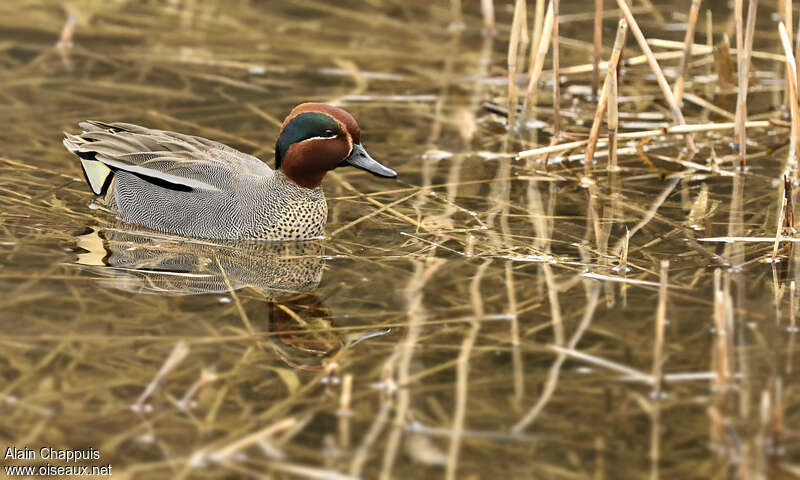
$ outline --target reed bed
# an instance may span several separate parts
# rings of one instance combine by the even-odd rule
[[[0,5],[0,143],[0,389],[0,439],[8,446],[97,448],[119,478],[495,478],[800,478],[800,390],[797,342],[797,150],[798,146],[796,4],[737,0],[732,8],[696,0],[616,2],[533,1],[424,3],[384,0],[355,5],[306,0],[285,5],[248,2],[47,2],[25,0]],[[395,183],[344,168],[325,179],[330,211],[326,239],[304,245],[247,245],[184,239],[137,230],[92,207],[76,161],[60,145],[60,135],[85,119],[126,121],[213,138],[269,161],[281,118],[294,104],[308,100],[334,102],[355,113],[372,154],[401,174]]]

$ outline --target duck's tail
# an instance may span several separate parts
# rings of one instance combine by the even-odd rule
[[[101,162],[95,159],[96,153],[80,148],[85,144],[90,142],[83,137],[74,135],[64,132],[65,137],[62,142],[66,149],[79,157],[81,161],[81,166],[87,182],[94,194],[100,196],[105,195],[110,185],[113,174],[113,170]]]

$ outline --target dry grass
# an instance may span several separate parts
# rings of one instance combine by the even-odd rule
[[[618,478],[623,471],[633,477],[800,478],[800,431],[796,304],[800,254],[790,219],[796,218],[797,80],[792,22],[772,24],[773,4],[717,10],[695,34],[701,2],[627,2],[518,1],[510,11],[494,1],[426,3],[379,0],[352,8],[315,0],[260,6],[245,2],[22,2],[0,5],[0,143],[0,364],[0,440],[7,445],[98,449],[119,478],[365,478],[448,477]],[[304,100],[334,101],[355,112],[372,155],[401,172],[394,183],[342,168],[325,180],[330,209],[327,239],[302,245],[227,244],[132,232],[106,212],[93,210],[76,162],[60,146],[59,135],[82,119],[120,120],[207,136],[269,160],[282,114]],[[614,49],[612,30],[623,19],[630,33]],[[740,19],[735,50],[718,42],[735,31]]]

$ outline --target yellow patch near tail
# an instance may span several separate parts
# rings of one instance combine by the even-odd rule
[[[103,240],[95,229],[90,232],[76,237],[78,247],[88,251],[85,253],[79,253],[77,256],[77,263],[81,265],[98,266],[105,266],[104,259],[108,253],[105,248]]]
[[[81,163],[84,171],[85,176],[90,187],[94,194],[102,196],[104,187],[109,176],[112,172],[111,169],[99,161],[93,160],[81,159]]]

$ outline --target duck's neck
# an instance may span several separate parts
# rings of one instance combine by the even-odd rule
[[[273,179],[276,188],[282,189],[300,195],[308,195],[315,198],[319,195],[323,195],[323,191],[320,183],[315,186],[306,186],[299,184],[286,175],[282,170],[276,170]]]

